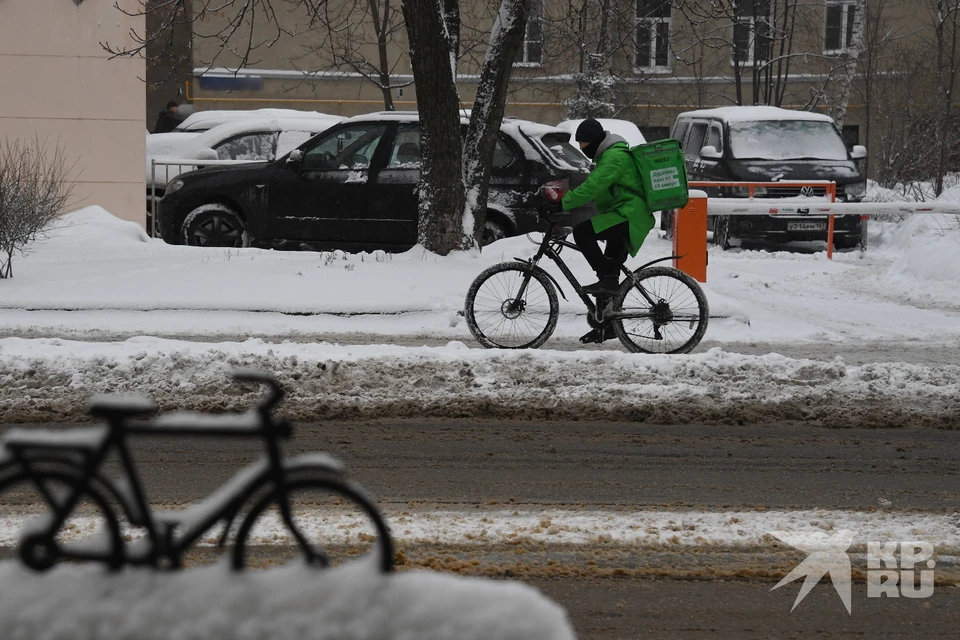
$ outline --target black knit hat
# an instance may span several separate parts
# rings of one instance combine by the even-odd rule
[[[603,127],[598,121],[592,118],[587,118],[578,127],[576,131],[575,138],[577,142],[582,142],[593,143],[601,141],[605,135]]]

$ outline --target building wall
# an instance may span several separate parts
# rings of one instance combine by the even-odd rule
[[[142,33],[143,18],[127,17],[114,7],[115,0],[83,0],[78,7],[72,0],[0,0],[0,138],[30,140],[36,137],[50,145],[63,146],[69,164],[73,164],[75,206],[100,205],[118,217],[145,224],[144,185],[145,130],[143,124],[145,101],[143,59],[129,58],[110,59],[99,43],[106,42],[116,46],[126,42],[130,28]],[[140,5],[136,0],[119,0],[120,7],[135,13]]]
[[[669,68],[655,71],[633,69],[636,0],[612,0],[611,19],[604,25],[612,50],[609,61],[618,77],[616,101],[620,116],[644,127],[670,127],[680,111],[737,103],[731,45],[732,29],[730,17],[698,22],[695,12],[673,9],[671,28],[671,58]],[[284,106],[350,115],[383,108],[380,90],[353,73],[347,78],[330,73],[330,35],[305,29],[311,20],[301,9],[282,13],[283,31],[262,22],[254,31],[254,42],[271,42],[270,47],[259,47],[251,58],[258,61],[238,74],[262,76],[263,88],[259,91],[204,91],[195,78],[190,91],[197,108],[256,108],[266,106]],[[545,0],[543,59],[541,65],[515,65],[506,114],[556,124],[568,116],[563,101],[575,94],[573,75],[582,69],[581,53],[573,43],[597,37],[599,24],[589,25],[582,39],[568,13],[569,7],[583,5],[556,0]],[[790,78],[783,93],[782,106],[789,108],[827,108],[820,96],[837,91],[837,56],[823,56],[826,0],[798,3],[789,69]],[[931,0],[868,0],[874,13],[882,3],[890,40],[920,46],[930,35],[932,16],[918,5]],[[461,98],[469,104],[476,86],[477,61],[484,48],[482,42],[469,42],[470,38],[485,38],[492,20],[489,1],[462,1],[465,48],[476,53],[461,62]],[[240,58],[224,50],[216,39],[194,37],[195,76],[211,66],[236,70]],[[411,81],[404,29],[397,13],[399,28],[390,42],[388,56],[397,82]],[[864,123],[862,92],[852,92],[845,122],[855,127]],[[397,109],[416,109],[415,86],[393,91]],[[338,5],[351,8],[355,22],[369,21],[354,0],[332,0],[324,5],[335,13]],[[753,104],[752,68],[742,69],[741,87],[743,104]],[[223,27],[225,16],[207,16],[202,29],[213,34]],[[357,49],[369,60],[377,59],[373,49],[361,46]],[[358,44],[364,39],[358,34],[351,41]],[[710,4],[699,2],[702,12]],[[319,46],[320,53],[308,52]]]

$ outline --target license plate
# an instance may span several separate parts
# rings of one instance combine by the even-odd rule
[[[826,222],[787,222],[787,231],[825,231],[827,227]]]

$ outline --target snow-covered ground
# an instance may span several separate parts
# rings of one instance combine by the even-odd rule
[[[523,237],[499,241],[482,252],[440,257],[417,248],[402,254],[352,254],[174,247],[146,237],[136,225],[121,221],[93,206],[70,216],[50,238],[34,245],[32,254],[14,263],[15,278],[0,283],[0,331],[3,335],[102,338],[116,333],[215,338],[218,334],[290,337],[356,331],[395,335],[439,336],[475,345],[459,313],[470,283],[487,265],[533,254],[534,246]],[[937,226],[950,223],[930,215],[895,226],[875,222],[870,251],[837,254],[832,262],[822,253],[711,250],[706,291],[714,317],[705,339],[713,341],[793,342],[874,339],[947,341],[960,338],[960,253],[956,249],[960,233],[937,234]],[[562,316],[556,336],[575,337],[586,331],[581,302],[560,300]],[[670,254],[670,242],[652,235],[632,265]],[[566,257],[581,282],[593,279],[583,258],[571,252]]]
[[[519,353],[477,349],[459,313],[468,284],[486,266],[534,251],[525,237],[500,241],[481,253],[462,253],[442,258],[417,248],[399,255],[209,249],[167,246],[94,206],[71,215],[50,238],[34,245],[32,254],[15,262],[15,279],[0,282],[0,333],[11,337],[0,340],[0,420],[78,419],[90,393],[131,390],[155,397],[163,408],[240,408],[252,398],[228,387],[227,372],[236,366],[254,366],[277,374],[291,393],[284,410],[299,420],[338,416],[517,416],[693,421],[844,420],[879,427],[932,416],[939,426],[955,418],[960,398],[960,369],[955,365],[882,363],[849,366],[841,360],[814,361],[771,355],[743,356],[716,349],[687,356],[639,356],[611,350],[540,351]],[[909,341],[954,348],[960,338],[960,258],[955,219],[939,216],[918,216],[899,225],[873,224],[870,252],[840,253],[830,262],[823,253],[711,250],[707,293],[713,317],[706,338],[712,342],[855,343],[860,340]],[[317,344],[298,337],[364,331],[392,336],[430,336],[436,347]],[[576,337],[586,328],[579,301],[562,301],[558,337]],[[670,254],[668,241],[651,236],[634,264]],[[101,343],[116,333],[190,337],[194,342],[147,337]],[[571,252],[569,263],[584,281],[590,276],[584,260]],[[222,335],[273,338],[215,342]]]
[[[13,640],[272,640],[369,640],[375,638],[431,640],[566,640],[575,637],[564,610],[524,583],[452,576],[428,571],[412,571],[383,576],[370,562],[363,560],[320,571],[298,564],[262,572],[233,573],[223,564],[160,574],[147,570],[128,570],[113,576],[97,566],[58,566],[50,574],[38,575],[12,562],[0,564],[0,584],[17,586],[1,590],[0,611],[4,639]]]

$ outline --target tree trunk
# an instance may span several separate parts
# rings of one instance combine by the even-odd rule
[[[836,123],[837,127],[842,130],[850,97],[858,68],[858,63],[864,47],[864,29],[866,14],[866,0],[858,0],[855,5],[855,24],[853,28],[853,44],[840,55],[843,67],[839,92],[830,113]]]
[[[484,60],[464,149],[464,184],[466,196],[463,217],[463,228],[465,233],[472,232],[473,241],[479,246],[484,231],[488,188],[493,153],[504,111],[512,63],[524,37],[528,9],[527,0],[503,0],[498,16],[491,34],[488,50]]]
[[[464,193],[461,170],[462,142],[459,111],[459,97],[454,77],[444,15],[438,0],[403,0],[402,6],[410,47],[410,56],[416,87],[420,121],[421,143],[421,176],[418,184],[419,212],[418,241],[428,250],[444,255],[463,245],[462,220]]]
[[[428,250],[444,255],[453,250],[476,246],[483,232],[490,163],[503,114],[512,62],[522,40],[527,14],[526,0],[502,0],[481,71],[476,100],[471,114],[465,145],[461,135],[459,100],[455,80],[456,54],[447,47],[459,40],[459,11],[450,13],[451,0],[403,0],[402,6],[408,34],[420,116],[422,168],[418,186],[419,204],[419,242]]]

